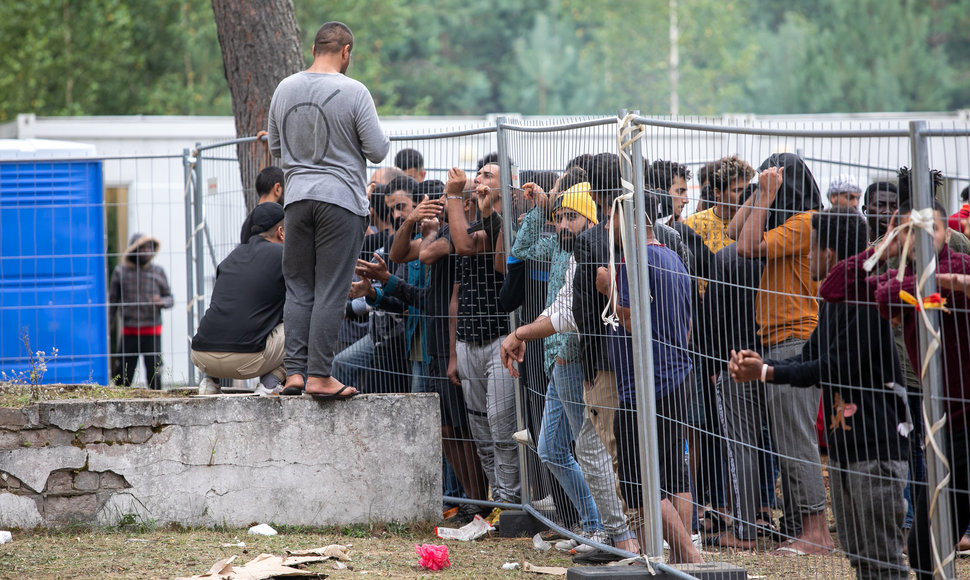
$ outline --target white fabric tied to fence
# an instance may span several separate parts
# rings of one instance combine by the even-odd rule
[[[951,479],[950,464],[943,449],[939,445],[936,436],[946,425],[947,417],[945,411],[937,422],[931,424],[926,404],[922,409],[924,425],[928,425],[925,435],[924,447],[931,450],[939,459],[943,467],[944,473],[933,490],[929,505],[929,515],[931,519],[937,512],[939,499]],[[935,251],[915,285],[916,308],[923,325],[932,339],[926,346],[920,372],[920,379],[925,380],[930,361],[941,345],[940,331],[933,327],[924,307],[923,290],[925,285],[936,272],[937,262]],[[897,237],[904,233],[908,234],[915,230],[924,230],[932,239],[935,217],[933,207],[917,210],[913,210],[907,223],[894,227],[863,266],[870,273],[893,243],[898,243]],[[943,568],[955,559],[955,554],[952,549],[946,558],[942,558],[939,549],[939,542],[930,526],[931,542],[935,570],[942,572]],[[896,278],[901,282],[905,275],[908,255],[914,236],[906,235],[900,254],[900,263]]]

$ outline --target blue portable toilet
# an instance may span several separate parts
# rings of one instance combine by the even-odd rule
[[[47,361],[41,383],[88,383],[109,384],[109,348],[106,279],[106,244],[101,161],[95,158],[95,146],[79,143],[29,139],[25,140],[0,140],[0,369],[8,379],[16,377],[29,381],[30,372],[38,366],[38,350]]]

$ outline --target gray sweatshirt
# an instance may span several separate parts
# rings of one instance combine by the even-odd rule
[[[311,73],[304,71],[290,76],[280,82],[271,101],[268,125],[268,137],[271,153],[280,158],[285,174],[286,205],[308,199],[335,204],[361,216],[369,216],[369,206],[366,194],[366,159],[376,164],[383,160],[389,149],[389,140],[381,128],[371,95],[363,84],[340,74]]]

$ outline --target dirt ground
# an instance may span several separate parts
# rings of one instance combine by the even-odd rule
[[[545,577],[539,575],[500,569],[505,562],[529,562],[534,565],[568,567],[573,565],[569,555],[555,551],[539,552],[533,548],[531,538],[484,538],[473,542],[443,541],[434,536],[432,525],[413,526],[356,526],[338,529],[291,529],[281,526],[279,536],[265,537],[248,535],[245,529],[200,530],[148,529],[137,526],[102,529],[80,529],[14,531],[14,542],[0,546],[0,578],[35,579],[98,578],[126,579],[171,578],[204,573],[219,559],[237,554],[237,562],[243,563],[262,553],[283,554],[285,549],[307,549],[336,543],[349,546],[352,560],[344,570],[335,570],[332,563],[310,564],[306,569],[325,574],[334,579],[370,577],[395,578],[479,578]],[[724,551],[704,552],[705,560],[729,562],[745,568],[750,578],[833,579],[854,577],[847,560],[839,555],[820,557],[777,557],[762,553]],[[447,544],[452,567],[438,572],[425,571],[418,565],[415,544]],[[970,578],[970,559],[958,561],[957,578]],[[244,541],[245,547],[222,547]]]

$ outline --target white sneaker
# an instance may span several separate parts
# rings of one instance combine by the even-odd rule
[[[584,536],[589,538],[590,541],[602,544],[610,544],[609,536],[603,531],[599,531],[588,535],[583,533]],[[580,543],[570,551],[574,555],[587,553],[598,549],[591,545],[583,543]]]
[[[555,512],[556,508],[553,497],[552,498],[551,494],[539,500],[535,501],[531,504],[534,509],[541,512]]]
[[[528,429],[523,429],[512,434],[512,439],[518,443],[524,445],[531,447],[535,447],[535,444]]]
[[[594,550],[595,548],[574,539],[568,539],[559,541],[555,544],[555,548],[560,551],[569,552],[576,554],[580,554]],[[582,536],[598,543],[609,544],[609,538],[604,532],[599,531],[592,533],[584,532]]]
[[[282,389],[282,385],[278,385],[275,389],[271,390],[267,388],[261,383],[259,383],[253,394],[260,396],[274,396],[279,395],[279,393]]]
[[[211,395],[220,394],[220,388],[218,384],[206,375],[199,384],[198,389],[198,395]]]

